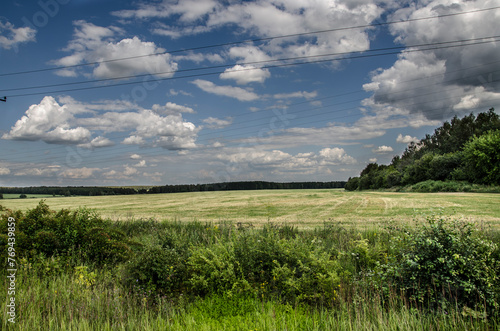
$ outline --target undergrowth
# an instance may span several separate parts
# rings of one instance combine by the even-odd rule
[[[500,235],[492,230],[480,231],[471,223],[435,217],[414,226],[388,225],[377,229],[360,231],[343,227],[341,223],[329,222],[313,230],[300,230],[288,224],[269,223],[260,228],[227,222],[216,223],[188,222],[159,222],[152,220],[109,222],[87,209],[53,211],[42,201],[37,207],[26,212],[4,210],[0,220],[0,252],[7,254],[7,217],[16,218],[16,257],[18,265],[16,299],[18,303],[16,325],[11,325],[2,315],[2,327],[14,327],[18,329],[110,329],[235,330],[248,329],[335,330],[361,328],[366,329],[497,329],[499,325],[500,281]],[[2,292],[8,288],[4,267],[0,273],[3,279]],[[3,302],[1,310],[5,312],[7,302]]]

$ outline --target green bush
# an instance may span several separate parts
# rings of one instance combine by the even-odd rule
[[[341,267],[329,252],[325,252],[317,240],[306,241],[301,238],[289,227],[285,226],[281,227],[266,225],[262,230],[244,233],[234,236],[232,241],[222,242],[205,247],[194,247],[188,260],[191,288],[198,294],[227,293],[245,293],[251,290],[263,297],[277,297],[286,301],[299,301],[319,303],[331,303],[335,300],[340,282],[340,275]]]
[[[99,265],[106,263],[115,263],[128,260],[132,256],[132,251],[127,244],[128,242],[124,234],[114,229],[107,229],[99,227],[95,227],[88,230],[83,237],[83,242],[81,246],[89,260]]]
[[[51,255],[60,248],[59,241],[55,233],[51,231],[43,230],[39,230],[41,231],[37,231],[33,239],[33,246],[36,251],[43,253],[46,255]]]
[[[392,242],[389,263],[385,265],[383,281],[391,280],[408,295],[409,299],[417,305],[433,309],[458,305],[470,309],[492,312],[498,309],[500,297],[500,263],[498,246],[489,240],[482,238],[474,229],[472,224],[460,222],[449,222],[443,219],[429,219],[427,226],[421,226],[413,231],[408,230],[399,234]]]
[[[56,255],[72,254],[77,253],[89,262],[100,264],[121,262],[130,258],[132,251],[130,247],[137,244],[129,240],[118,230],[111,228],[110,224],[102,219],[94,212],[83,207],[75,211],[63,209],[57,212],[51,210],[42,199],[36,207],[25,212],[5,210],[0,217],[0,233],[7,233],[8,218],[13,217],[16,221],[16,255],[21,258],[33,258],[41,254],[48,257]],[[0,253],[6,250],[6,242],[0,238]]]
[[[186,261],[182,253],[175,249],[165,248],[158,245],[147,246],[126,263],[122,277],[125,286],[133,290],[147,289],[155,294],[160,294],[173,296],[185,293],[185,289],[187,280],[186,271]]]

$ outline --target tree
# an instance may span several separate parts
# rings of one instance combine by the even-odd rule
[[[28,197],[26,195],[26,194],[22,194],[18,197],[23,199]]]
[[[3,199],[3,193],[0,193],[0,199]]]
[[[467,174],[473,182],[485,184],[495,184],[500,185],[500,130],[494,130],[486,133],[479,137],[475,137],[465,145],[463,153],[466,165]]]
[[[345,190],[352,191],[354,191],[358,189],[359,183],[359,177],[352,177],[354,178],[349,178],[348,181],[345,186]]]

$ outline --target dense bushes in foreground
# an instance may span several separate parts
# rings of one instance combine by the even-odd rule
[[[281,321],[290,319],[289,314],[304,316],[304,323],[327,326],[365,323],[382,326],[390,322],[383,318],[390,315],[397,324],[411,322],[414,327],[418,318],[427,327],[450,326],[467,329],[472,327],[495,328],[499,320],[498,311],[500,300],[500,249],[496,234],[478,232],[472,224],[438,218],[412,227],[392,224],[376,230],[357,231],[332,222],[313,230],[300,230],[285,224],[266,224],[261,229],[242,224],[222,223],[134,221],[108,222],[88,210],[53,212],[43,203],[27,213],[4,211],[0,221],[0,249],[6,253],[7,217],[16,217],[16,248],[18,264],[18,284],[19,302],[36,298],[37,304],[30,309],[24,301],[18,320],[47,326],[49,322],[70,325],[74,318],[85,324],[102,317],[100,328],[120,328],[131,323],[156,323],[176,329],[182,329],[180,321],[193,314],[215,323],[212,329],[221,328],[220,320],[247,327],[245,323],[258,316],[276,327],[276,315],[283,314]],[[306,315],[314,319],[306,322]],[[184,324],[186,329],[196,326]],[[314,321],[319,315],[323,320]]]

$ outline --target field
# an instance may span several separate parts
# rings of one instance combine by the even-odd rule
[[[13,211],[2,210],[0,220],[0,254],[15,260],[15,282],[7,266],[0,270],[0,295],[7,299],[0,301],[0,329],[25,330],[419,330],[500,330],[500,195],[487,193],[425,193],[347,192],[343,190],[267,190],[263,191],[225,191],[170,194],[86,197],[47,197],[42,204],[40,198],[0,200],[0,205]],[[78,211],[74,213],[63,212],[62,208]],[[8,307],[13,297],[16,305]],[[7,322],[13,315],[16,323]]]
[[[62,208],[73,209],[84,206],[94,209],[103,217],[115,220],[146,219],[192,221],[226,221],[248,223],[260,225],[269,221],[282,222],[302,228],[314,227],[326,221],[338,221],[358,227],[371,227],[388,220],[407,221],[414,219],[422,219],[430,215],[442,215],[482,222],[496,228],[500,227],[500,195],[492,193],[409,193],[375,192],[350,192],[335,189],[331,190],[276,190],[254,191],[229,191],[120,196],[80,197],[51,197],[45,201],[54,211]],[[36,207],[40,199],[4,199],[0,204],[7,208],[25,210]]]

